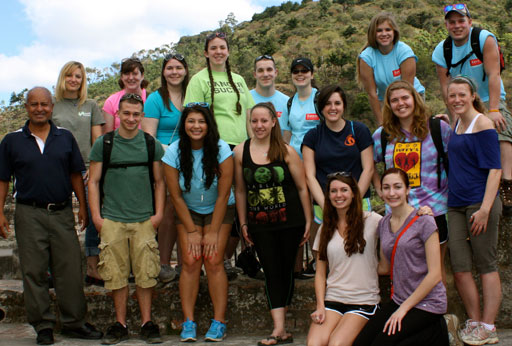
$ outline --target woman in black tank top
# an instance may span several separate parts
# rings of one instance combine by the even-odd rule
[[[293,270],[297,250],[308,238],[312,215],[303,164],[295,150],[284,142],[275,110],[271,103],[260,103],[252,108],[250,115],[250,124],[254,134],[252,138],[234,148],[235,163],[236,205],[244,237],[250,245],[254,245],[265,274],[267,297],[275,327],[269,337],[260,341],[257,345],[271,345],[285,341],[292,342],[292,337],[284,328],[286,311],[291,302],[294,287]]]

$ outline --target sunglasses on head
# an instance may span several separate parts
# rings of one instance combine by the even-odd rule
[[[352,177],[352,176],[351,172],[347,172],[344,171],[340,172],[336,172],[328,174],[327,177],[328,179],[340,177]]]
[[[215,38],[219,38],[224,39],[226,38],[226,34],[222,32],[215,32],[217,33],[213,33],[207,36],[207,41],[209,41]]]
[[[123,101],[131,99],[133,99],[139,102],[143,103],[143,100],[141,96],[137,94],[131,93],[126,93],[121,97],[120,102]]]
[[[192,107],[197,106],[209,109],[209,103],[205,102],[191,102],[187,104],[184,106],[188,108]]]
[[[456,10],[463,10],[467,12],[468,15],[469,13],[469,11],[465,3],[459,3],[458,4],[454,4],[446,5],[444,8],[444,13],[446,14],[451,11]]]
[[[172,59],[175,59],[181,62],[185,60],[184,56],[178,53],[174,53],[176,54],[167,54],[164,58],[164,60],[168,61]]]
[[[309,69],[293,69],[292,72],[292,74],[298,74],[300,73],[305,74],[311,71],[307,70]]]
[[[274,60],[274,58],[270,55],[264,54],[259,56],[255,59],[255,63],[264,59],[269,60],[275,61]]]

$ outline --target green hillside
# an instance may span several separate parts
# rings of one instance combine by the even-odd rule
[[[431,54],[436,44],[447,36],[442,11],[445,1],[435,0],[379,0],[375,1],[357,0],[321,0],[317,2],[303,0],[301,4],[288,2],[265,9],[262,13],[255,14],[251,21],[238,23],[232,14],[214,30],[221,30],[227,33],[230,39],[230,60],[233,70],[245,78],[250,88],[254,87],[253,61],[256,56],[267,53],[273,55],[280,71],[277,80],[279,89],[288,94],[294,92],[290,80],[289,65],[292,59],[298,56],[308,56],[315,65],[315,79],[318,86],[339,82],[348,93],[348,117],[364,121],[373,131],[375,126],[366,95],[356,81],[355,70],[356,57],[366,41],[366,31],[371,18],[380,11],[393,12],[401,29],[401,40],[411,46],[418,57],[417,76],[426,88],[426,100],[433,112],[439,112],[444,110],[434,65],[431,61]],[[143,60],[146,70],[145,78],[150,81],[149,89],[153,92],[159,85],[159,75],[163,56],[169,52],[179,52],[185,55],[193,75],[205,66],[203,51],[205,38],[211,31],[192,36],[182,37],[178,43],[165,45],[148,51],[142,50],[133,54]],[[473,17],[474,24],[490,30],[498,36],[507,62],[510,66],[512,51],[512,24],[510,20],[512,0],[500,0],[491,2],[475,0],[467,2]],[[117,62],[104,69],[88,68],[89,95],[101,105],[110,94],[118,90],[117,82],[119,66]],[[24,97],[21,92],[13,95],[13,102],[0,112],[0,137],[18,127],[26,118],[21,106]],[[502,76],[507,91],[512,92],[511,66]]]

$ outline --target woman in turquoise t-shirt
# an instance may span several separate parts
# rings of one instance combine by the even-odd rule
[[[184,57],[180,54],[167,54],[163,61],[161,75],[161,85],[159,89],[151,94],[147,99],[144,105],[145,116],[142,122],[142,129],[157,138],[165,147],[178,139],[178,135],[177,131],[186,89],[188,84],[188,65]],[[177,231],[175,226],[174,213],[174,208],[169,197],[167,195],[163,221],[158,229],[158,241],[160,254],[161,270],[159,276],[160,281],[165,282],[169,282],[175,278],[176,273],[170,265],[171,254],[177,239]],[[180,255],[177,261],[181,264]]]
[[[225,34],[221,32],[217,32],[207,36],[204,49],[204,53],[206,60],[206,68],[194,75],[191,79],[187,89],[185,100],[185,104],[192,102],[208,102],[211,106],[211,111],[214,116],[217,123],[220,136],[223,140],[232,146],[236,145],[246,140],[249,129],[247,124],[248,112],[255,103],[244,80],[241,76],[231,71],[229,60],[229,46],[227,38]]]
[[[363,84],[364,88],[368,94],[370,105],[378,123],[382,124],[383,119],[382,116],[381,103],[384,99],[385,90],[392,81],[402,79],[410,82],[420,94],[424,94],[425,90],[424,88],[416,77],[416,62],[417,58],[411,48],[407,45],[399,40],[400,35],[398,26],[392,14],[384,12],[376,15],[371,20],[367,35],[367,42],[357,59],[357,72],[358,80]]]
[[[179,139],[168,147],[163,158],[166,182],[178,217],[177,223],[179,244],[183,260],[179,283],[181,303],[185,321],[182,325],[181,341],[195,341],[197,325],[194,321],[194,308],[198,293],[201,268],[203,264],[208,278],[210,296],[213,304],[214,314],[211,325],[205,336],[206,341],[221,341],[225,336],[225,314],[227,305],[228,283],[223,264],[224,253],[234,216],[234,196],[231,190],[233,175],[233,162],[232,153],[227,143],[220,139],[216,123],[206,103],[190,103],[185,107],[179,127]]]

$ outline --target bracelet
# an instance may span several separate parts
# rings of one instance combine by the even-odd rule
[[[497,112],[496,113],[501,111],[498,109],[491,109],[490,108],[489,113]]]
[[[244,224],[243,225],[242,223],[241,228],[245,226],[249,227],[248,226],[248,224],[246,223]]]

